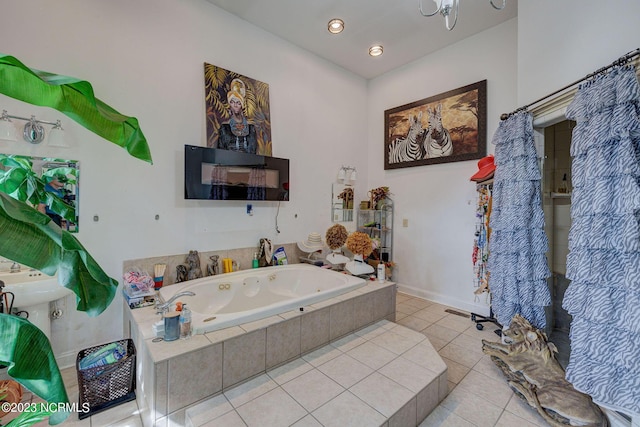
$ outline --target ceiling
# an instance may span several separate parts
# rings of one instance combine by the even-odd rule
[[[517,0],[508,0],[504,10],[495,10],[487,0],[461,0],[458,22],[452,31],[446,30],[443,16],[423,17],[418,10],[418,0],[207,0],[211,3],[257,26],[367,79],[373,78],[517,16]],[[333,18],[341,18],[345,23],[345,30],[336,36],[327,31],[328,21]],[[384,55],[374,58],[368,55],[369,46],[380,43],[384,48]],[[433,0],[423,0],[423,10],[428,13],[436,9]],[[494,0],[497,5],[501,0]]]

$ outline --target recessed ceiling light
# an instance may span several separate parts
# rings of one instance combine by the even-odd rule
[[[374,45],[369,48],[369,55],[373,57],[375,57],[379,56],[383,54],[383,46],[379,45]]]
[[[344,29],[344,22],[340,19],[336,19],[329,20],[328,27],[328,31],[333,34],[337,34],[342,32]]]

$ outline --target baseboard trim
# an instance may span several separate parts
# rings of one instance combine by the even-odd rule
[[[65,352],[56,356],[56,361],[60,369],[63,369],[71,367],[75,367],[76,360],[77,356],[77,352]]]
[[[449,297],[444,295],[402,284],[397,284],[398,291],[403,293],[422,298],[441,304],[484,316],[489,316],[490,310],[488,306],[478,303],[476,304],[461,300]]]

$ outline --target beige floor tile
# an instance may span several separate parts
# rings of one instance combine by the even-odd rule
[[[378,372],[399,384],[407,388],[416,394],[433,382],[438,380],[438,374],[430,370],[424,368],[402,357],[399,357],[382,367]]]
[[[397,320],[398,324],[406,327],[416,331],[421,331],[433,323],[426,320],[421,319],[412,315],[407,316]]]
[[[492,360],[490,356],[484,355],[476,364],[472,369],[485,375],[489,377],[497,379],[506,381],[504,375],[500,369]]]
[[[224,395],[235,409],[237,408],[253,399],[254,399],[272,390],[279,385],[266,374],[262,374],[262,375],[230,389],[224,392]]]
[[[279,387],[237,408],[237,412],[242,418],[248,427],[275,427],[288,426],[296,422],[307,415],[307,411],[283,390]]]
[[[346,389],[318,370],[314,369],[282,385],[282,387],[292,398],[309,412],[313,411],[337,396]]]
[[[113,424],[116,422],[135,416],[139,416],[138,407],[136,402],[135,400],[127,402],[91,416],[91,427],[105,427]]]
[[[420,308],[407,304],[407,302],[405,302],[396,305],[396,312],[404,313],[405,314],[410,315],[420,310]]]
[[[404,301],[403,304],[414,307],[419,309],[423,309],[433,305],[433,303],[427,300],[422,299],[418,298],[415,298]]]
[[[442,357],[447,358],[470,368],[472,368],[477,362],[483,358],[484,354],[480,351],[474,351],[460,346],[452,343],[449,343],[443,348],[438,352]]]
[[[478,372],[471,370],[456,387],[456,390],[461,389],[465,390],[467,393],[475,395],[501,408],[505,408],[511,397],[513,392],[504,380],[492,378]]]
[[[235,410],[227,413],[219,417],[209,421],[205,424],[202,425],[202,427],[246,427],[245,423],[237,412]]]
[[[522,399],[514,394],[504,410],[514,415],[525,420],[530,423],[537,426],[544,427],[548,425],[541,416]]]
[[[331,342],[331,345],[336,348],[343,352],[346,352],[357,346],[366,342],[366,339],[358,335],[354,334],[351,334],[335,341]]]
[[[339,384],[344,388],[348,388],[372,373],[373,369],[361,362],[353,358],[346,353],[320,366],[317,369]]]
[[[400,356],[412,362],[437,374],[444,372],[447,367],[442,358],[431,343],[427,340],[420,343]]]
[[[453,314],[448,314],[435,323],[437,324],[449,328],[461,333],[468,329],[472,327],[475,329],[474,323],[468,318],[466,318]]]
[[[454,413],[450,410],[440,405],[418,426],[421,427],[474,427],[474,425]]]
[[[427,336],[427,338],[434,348],[438,351],[446,346],[446,345],[450,342],[433,336],[429,336],[425,331],[426,329],[421,332]]]
[[[309,414],[291,426],[292,427],[324,427],[310,414]]]
[[[495,427],[511,427],[515,426],[522,427],[537,427],[538,425],[530,422],[511,413],[507,411],[504,411],[499,419],[495,425]]]
[[[190,421],[192,426],[197,427],[207,423],[208,421],[219,417],[234,409],[233,407],[224,395],[220,394],[210,399],[208,399],[186,410],[185,419]]]
[[[350,392],[379,412],[388,418],[404,406],[415,394],[408,389],[383,375],[376,372],[370,375],[349,389]]]
[[[348,355],[370,367],[375,370],[380,368],[392,360],[397,356],[396,354],[371,342],[367,342],[347,352]]]
[[[452,343],[476,352],[482,352],[482,342],[483,336],[480,334],[470,334],[462,333],[455,338],[450,342]]]
[[[396,295],[396,301],[397,303],[406,301],[407,300],[414,298],[415,297],[413,297],[401,292],[397,292]]]
[[[435,311],[426,309],[422,309],[412,314],[412,316],[425,320],[431,323],[435,323],[437,322],[447,315],[447,313],[439,311]]]
[[[400,320],[405,318],[409,316],[408,314],[397,311],[396,310],[395,317],[396,322],[400,321]]]
[[[458,384],[469,372],[472,369],[468,367],[456,362],[449,359],[443,357],[442,359],[447,366],[448,370],[447,371],[447,375],[448,381]]]
[[[143,427],[142,418],[138,415],[136,415],[116,422],[112,424],[109,424],[109,427]]]
[[[428,306],[427,306],[425,310],[426,310],[433,313],[440,313],[444,316],[448,315],[449,313],[444,310],[450,309],[452,308],[445,305],[440,304],[436,303],[434,303]]]
[[[334,347],[329,345],[326,345],[312,352],[301,357],[315,367],[319,366],[324,363],[344,353]]]
[[[382,321],[384,322],[378,322],[372,325],[366,327],[355,332],[355,334],[365,339],[365,340],[369,340],[393,328],[396,324],[392,322]]]
[[[385,417],[370,406],[348,391],[346,391],[337,397],[316,410],[311,414],[325,427],[364,427],[379,426],[385,422]]]
[[[455,414],[468,421],[479,426],[492,426],[496,423],[503,411],[503,408],[497,406],[487,401],[481,396],[469,392],[457,386],[444,400],[441,405],[450,410]]]
[[[267,371],[267,374],[277,383],[281,385],[315,368],[312,365],[300,357],[291,362],[276,368]]]
[[[459,332],[441,325],[433,324],[422,331],[429,339],[434,338],[444,341],[448,343],[452,341],[456,337],[459,335]]]
[[[403,353],[413,347],[424,339],[424,335],[417,333],[421,338],[414,337],[410,338],[399,334],[392,330],[384,333],[370,340],[370,342],[386,349],[398,355]]]

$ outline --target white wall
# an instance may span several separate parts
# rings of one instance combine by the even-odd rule
[[[640,2],[631,0],[613,0],[605,2],[577,0],[538,0],[534,1],[519,1],[518,6],[518,100],[520,105],[525,105],[549,94],[609,64],[626,53],[640,47],[640,26],[637,21],[640,14]]]
[[[477,160],[390,170],[384,171],[384,111],[389,109],[487,79],[487,151],[493,154],[494,148],[490,141],[497,127],[500,113],[512,111],[516,106],[516,41],[517,23],[514,19],[384,75],[369,82],[368,129],[369,188],[385,185],[389,186],[395,203],[394,234],[394,259],[398,265],[396,279],[409,292],[464,309],[487,313],[488,309],[484,298],[474,302],[473,275],[471,257],[474,233],[476,196],[475,184],[468,179],[477,171]],[[402,219],[408,219],[408,228],[402,228]]]
[[[310,231],[324,232],[330,225],[331,185],[341,164],[354,165],[362,177],[355,191],[366,192],[367,159],[366,155],[366,81],[336,66],[240,20],[205,1],[143,0],[61,0],[54,4],[45,0],[11,0],[4,2],[0,16],[0,36],[3,53],[14,56],[30,67],[84,79],[92,83],[97,97],[124,114],[137,117],[149,143],[154,161],[152,166],[130,156],[125,150],[95,135],[55,110],[37,107],[0,95],[0,109],[7,109],[10,114],[52,120],[61,119],[67,132],[75,137],[77,147],[64,151],[22,143],[12,145],[0,142],[1,152],[70,158],[80,160],[80,231],[76,236],[111,276],[121,281],[123,260],[184,253],[193,248],[201,251],[256,246],[260,237],[268,237],[278,244],[305,239]],[[270,84],[273,156],[291,158],[291,202],[281,203],[278,218],[280,234],[275,233],[277,202],[254,202],[254,216],[246,216],[243,202],[185,201],[183,197],[183,145],[205,145],[205,129],[203,67],[205,61]],[[79,349],[122,337],[121,303],[119,298],[103,315],[93,319],[67,308],[67,317],[52,324],[54,349],[73,359]]]

